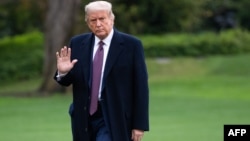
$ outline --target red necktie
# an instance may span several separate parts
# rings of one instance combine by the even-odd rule
[[[92,79],[91,96],[90,111],[90,115],[92,115],[97,111],[98,103],[98,98],[100,86],[101,75],[102,73],[103,57],[104,52],[103,47],[104,44],[101,40],[99,43],[99,47],[96,52],[95,55],[93,62],[93,66]]]

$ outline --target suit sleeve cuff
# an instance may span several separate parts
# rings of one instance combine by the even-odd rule
[[[57,81],[60,81],[63,77],[67,75],[67,73],[62,74],[58,72],[57,73],[57,77],[56,75]]]

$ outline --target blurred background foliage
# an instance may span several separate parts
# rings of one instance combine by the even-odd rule
[[[112,0],[115,16],[115,27],[122,31],[136,35],[142,40],[145,47],[145,53],[146,57],[163,57],[186,56],[202,57],[210,55],[216,55],[220,54],[227,55],[249,52],[250,36],[249,32],[250,28],[250,16],[249,14],[250,0],[200,0],[196,1],[192,0],[118,0]],[[1,0],[0,3],[0,68],[0,78],[3,82],[7,81],[28,79],[42,74],[42,67],[44,52],[44,22],[46,17],[46,13],[48,9],[48,0],[42,0],[37,1],[31,0]],[[88,31],[88,29],[84,21],[84,6],[91,0],[82,0],[81,9],[77,14],[77,19],[72,32],[73,34],[77,34]],[[33,53],[26,53],[31,50]]]
[[[219,30],[227,28],[238,27],[250,30],[250,17],[248,8],[250,5],[250,1],[246,0],[200,0],[196,1],[190,0],[152,0],[112,0],[114,12],[116,16],[115,26],[124,31],[134,34],[160,34],[168,32],[200,32],[206,30]],[[30,0],[2,0],[0,3],[0,37],[17,35],[34,30],[38,30],[43,31],[43,25],[47,8],[47,1],[45,0],[38,1]],[[91,0],[82,0],[82,9],[78,14],[79,19],[75,26],[75,32],[83,32],[88,30],[83,20],[84,14],[84,5]]]
[[[34,30],[38,30],[42,31],[43,29],[43,19],[44,21],[46,10],[45,12],[46,7],[46,3],[43,3],[46,1],[22,0],[2,0],[0,3],[0,36],[1,38],[5,36],[12,36],[25,33],[30,32]]]

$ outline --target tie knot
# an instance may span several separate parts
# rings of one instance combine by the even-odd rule
[[[104,42],[103,41],[99,41],[99,46],[103,46],[104,44]]]
[[[103,49],[103,47],[104,43],[105,42],[101,41],[99,43],[99,48],[98,48],[101,52]]]

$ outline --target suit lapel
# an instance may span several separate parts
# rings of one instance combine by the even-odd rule
[[[83,61],[82,66],[82,72],[84,76],[84,81],[88,83],[89,89],[91,86],[91,81],[90,77],[92,74],[91,75],[92,70],[90,69],[92,69],[91,64],[92,64],[93,44],[94,40],[93,38],[93,34],[90,34],[89,38],[88,38],[81,43],[81,49],[80,53],[82,53],[82,63]]]
[[[108,75],[112,67],[116,61],[118,57],[124,46],[122,45],[123,41],[121,37],[119,32],[115,30],[114,29],[114,34],[111,42],[110,47],[107,58],[104,71],[103,80],[102,89],[104,88],[106,84],[105,83],[106,78]]]

